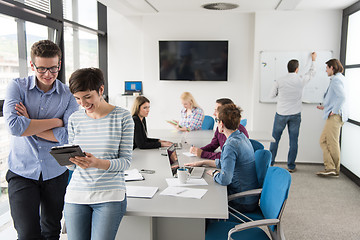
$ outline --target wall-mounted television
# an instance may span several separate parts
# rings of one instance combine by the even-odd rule
[[[159,70],[160,80],[174,80],[197,81],[227,81],[228,77],[228,41],[159,41],[159,48],[160,72]]]

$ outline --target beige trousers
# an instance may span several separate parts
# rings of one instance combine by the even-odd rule
[[[340,146],[339,142],[340,134],[340,130],[343,124],[342,120],[340,115],[335,114],[330,116],[326,121],[323,131],[320,138],[320,145],[322,149],[323,153],[323,158],[325,170],[335,170],[338,174],[340,171]]]

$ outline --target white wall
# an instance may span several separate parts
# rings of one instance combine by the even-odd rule
[[[310,50],[334,50],[334,57],[339,57],[341,21],[341,11],[324,11],[268,12],[228,14],[220,13],[199,16],[191,14],[156,15],[140,17],[125,17],[108,8],[109,69],[109,90],[110,102],[126,107],[130,107],[133,99],[119,96],[124,92],[124,80],[143,80],[144,93],[151,101],[151,112],[148,118],[148,127],[153,129],[162,128],[172,128],[164,121],[168,119],[178,119],[181,107],[179,96],[184,91],[190,91],[204,110],[205,114],[212,115],[215,99],[222,97],[227,97],[231,98],[244,109],[244,117],[248,119],[248,129],[271,131],[275,112],[275,104],[259,104],[259,52],[265,50],[279,51]],[[229,40],[229,82],[217,82],[159,81],[159,75],[158,40],[188,40]],[[315,105],[304,105],[299,144],[298,162],[322,162],[322,156],[318,141],[324,122],[321,118],[321,112],[315,109]],[[278,160],[285,161],[287,157],[288,141],[288,136],[285,132],[279,147]]]
[[[125,19],[113,11],[109,10],[109,80],[109,91],[110,99],[121,105],[126,105],[126,98],[115,95],[123,93],[123,80],[143,80],[144,95],[151,100],[151,112],[147,120],[149,128],[172,128],[164,120],[173,119],[179,119],[181,107],[180,94],[185,91],[191,92],[199,104],[204,110],[206,115],[213,115],[215,100],[221,97],[230,97],[244,109],[244,118],[248,115],[251,104],[251,96],[253,60],[253,33],[254,29],[253,14],[229,15],[216,14],[204,15],[200,18],[196,15],[165,15],[149,16]],[[229,81],[223,82],[159,81],[159,71],[158,40],[195,40],[229,40]],[[129,108],[133,100],[131,97],[127,99]],[[130,53],[129,49],[134,49],[135,53]],[[121,27],[125,23],[125,28]]]
[[[334,51],[334,57],[339,58],[341,27],[342,16],[341,11],[277,11],[275,12],[261,12],[256,14],[255,23],[255,36],[254,63],[253,100],[254,104],[253,109],[253,128],[260,130],[271,130],[276,109],[276,105],[259,103],[259,84],[260,78],[259,73],[260,59],[259,61],[260,51],[299,51],[330,50]],[[322,112],[316,109],[316,105],[312,104],[303,104],[302,121],[300,129],[299,144],[297,162],[317,162],[322,163],[322,152],[319,143],[319,138],[325,122],[322,119]],[[277,158],[281,161],[286,161],[289,144],[287,130],[286,128],[281,139]]]

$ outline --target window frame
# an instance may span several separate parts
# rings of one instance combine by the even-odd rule
[[[63,18],[63,1],[50,1],[50,5],[51,13],[47,13],[22,3],[11,0],[0,0],[0,14],[1,14],[42,25],[55,29],[57,32],[55,41],[63,52],[61,60],[64,66],[65,66],[64,37],[63,31],[65,22],[72,25],[90,32],[95,32],[98,36],[99,68],[104,72],[105,83],[109,82],[108,81],[107,42],[107,7],[98,1],[97,0],[98,28],[97,30]],[[59,73],[58,78],[61,82],[65,83],[65,71],[61,70]],[[104,94],[107,96],[108,92],[107,84],[105,84]]]
[[[353,14],[359,11],[360,11],[360,0],[347,8],[343,10],[342,24],[341,35],[340,58],[340,62],[343,64],[344,68],[344,72],[346,75],[346,70],[349,69],[356,68],[360,68],[360,63],[356,64],[346,65],[346,59],[347,39],[348,31],[349,17]],[[349,118],[348,121],[349,123],[354,124],[358,126],[360,126],[360,122],[357,121],[353,119]]]

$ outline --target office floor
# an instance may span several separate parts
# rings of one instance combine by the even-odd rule
[[[297,171],[292,174],[292,182],[288,201],[283,216],[284,232],[287,239],[321,240],[348,239],[360,239],[360,230],[359,226],[360,206],[359,202],[360,196],[360,188],[341,172],[339,178],[328,178],[315,176],[315,172],[323,170],[323,165],[303,164],[297,164]],[[275,164],[285,168],[286,164]]]
[[[287,204],[283,217],[283,225],[286,238],[290,240],[294,239],[299,240],[330,240],[339,239],[356,240],[360,239],[360,230],[359,226],[360,206],[359,202],[360,196],[360,187],[355,184],[341,173],[339,178],[325,178],[316,176],[315,172],[322,170],[322,165],[306,164],[297,164],[297,172],[292,173],[292,183]],[[16,233],[11,223],[8,223],[6,229],[1,229],[0,234],[0,239],[12,240],[16,238]],[[66,234],[61,234],[61,240],[67,240]],[[280,167],[286,167],[285,163],[275,164]]]

